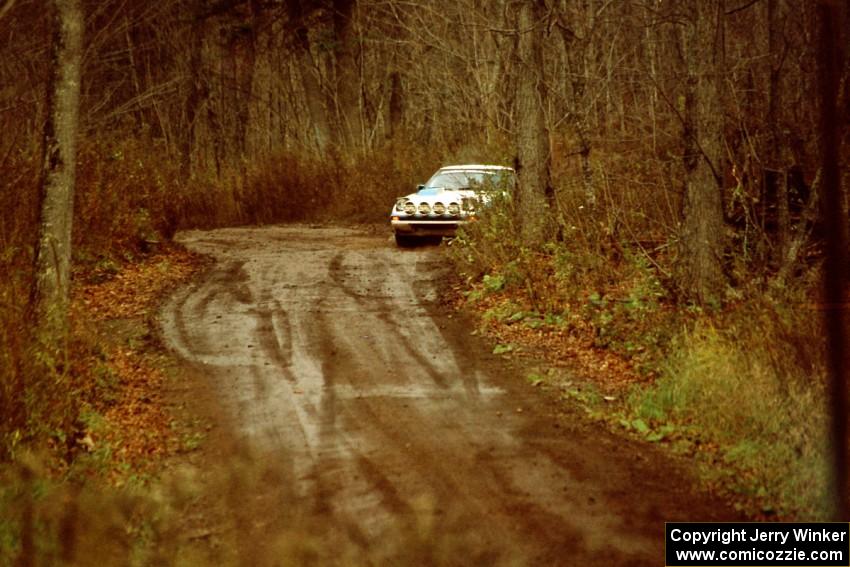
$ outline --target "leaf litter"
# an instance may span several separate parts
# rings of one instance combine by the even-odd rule
[[[187,448],[187,436],[166,397],[170,359],[165,355],[156,338],[154,314],[162,298],[173,288],[186,281],[203,268],[206,259],[176,246],[169,246],[156,253],[108,270],[95,266],[75,267],[75,285],[72,291],[71,315],[76,333],[93,345],[91,355],[75,364],[75,371],[85,375],[91,408],[79,447],[95,457],[101,470],[112,484],[123,484],[128,474],[141,475],[155,473],[165,458]]]

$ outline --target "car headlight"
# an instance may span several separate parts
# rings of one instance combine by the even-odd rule
[[[405,201],[403,211],[408,215],[414,215],[416,211],[416,207],[414,203],[410,201]]]
[[[453,216],[458,216],[460,213],[460,207],[458,203],[453,202],[449,204],[448,209],[449,214]]]
[[[440,202],[436,202],[433,208],[433,212],[438,215],[442,215],[446,212],[446,208],[444,204]]]
[[[471,198],[463,198],[462,201],[462,205],[464,210],[468,212],[474,212],[475,210],[475,200]]]
[[[402,198],[403,199],[398,199],[395,205],[395,210],[398,211],[403,211],[406,201],[406,199]]]
[[[419,213],[423,215],[427,215],[431,212],[431,208],[428,203],[423,202],[419,205],[418,209]]]

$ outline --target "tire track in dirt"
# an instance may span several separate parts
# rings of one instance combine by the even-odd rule
[[[553,402],[520,380],[470,334],[467,321],[448,318],[439,302],[440,280],[446,273],[438,248],[397,250],[385,240],[347,229],[291,227],[229,229],[182,234],[182,240],[193,250],[213,255],[219,267],[197,283],[177,292],[162,312],[163,335],[181,356],[203,370],[240,438],[267,462],[279,462],[293,488],[290,506],[315,519],[323,539],[370,551],[403,532],[414,533],[423,522],[436,527],[431,537],[447,541],[462,538],[489,563],[621,565],[659,564],[663,550],[663,520],[734,518],[734,514],[693,489],[690,477],[677,465],[651,449],[618,439],[575,416],[562,427],[549,415]]]
[[[357,293],[347,282],[348,276],[342,264],[343,253],[339,253],[332,260],[330,266],[330,276],[343,292],[364,308],[371,302],[377,303],[379,307],[377,314],[378,318],[389,328],[385,331],[393,333],[408,356],[422,369],[426,372],[436,385],[445,388],[447,384],[443,375],[436,369],[434,365],[418,352],[413,346],[410,339],[400,332],[400,326],[389,320],[392,306],[389,302],[376,297],[365,297]],[[383,269],[386,274],[386,264],[379,264]]]
[[[428,467],[426,476],[432,479],[431,486],[446,482],[446,488],[440,487],[442,507],[456,505],[458,497],[463,499],[464,507],[471,507],[477,511],[474,515],[491,517],[502,516],[509,518],[520,511],[525,520],[522,524],[524,535],[543,535],[565,541],[570,530],[554,515],[530,502],[522,502],[522,492],[507,475],[500,474],[492,461],[489,467],[481,467],[481,461],[460,463],[453,460],[450,466],[458,467],[466,473],[460,476],[457,471],[449,471],[445,463],[431,461],[429,455],[435,453],[432,446],[422,446],[410,449],[412,443],[403,439],[419,440],[407,428],[398,439],[397,422],[383,423],[378,412],[372,412],[365,421],[371,425],[381,424],[378,433],[392,440],[395,447],[405,445],[410,456],[408,462],[412,469]],[[351,284],[358,281],[343,264],[343,253],[338,253],[331,262],[330,272],[333,280],[345,293],[363,307],[371,306],[369,314],[377,312],[377,318],[387,325],[386,333],[401,339],[404,347],[416,362],[426,367],[429,375],[437,374],[438,369],[413,349],[411,340],[401,333],[398,325],[391,320],[391,315],[408,297],[416,297],[410,282],[402,281],[392,289],[400,295],[401,301],[394,301],[399,297],[362,293]],[[427,415],[420,426],[411,428],[421,430],[429,426],[432,431],[437,427],[443,436],[460,427],[456,420],[446,419],[447,411],[438,415]],[[385,280],[391,276],[383,259],[373,259],[372,279]],[[464,376],[455,360],[441,370],[457,376]],[[508,508],[493,507],[507,494],[513,495]],[[488,483],[481,483],[474,471],[483,469],[489,473]],[[473,484],[458,485],[453,479],[460,477],[477,479]],[[443,352],[453,352],[448,343],[439,346]],[[463,407],[454,407],[451,412],[454,416],[463,411]],[[325,368],[325,377],[333,376],[333,372]],[[579,534],[572,534],[572,540],[581,541]],[[333,330],[324,330],[326,336],[332,336]],[[347,357],[355,358],[355,352],[348,352]],[[510,534],[503,533],[499,539],[503,540]],[[433,334],[439,324],[428,330]],[[523,541],[515,541],[514,545],[521,546]],[[446,388],[446,383],[442,380],[439,385]],[[454,504],[448,504],[448,500],[455,500]],[[376,311],[375,304],[381,306]],[[477,392],[477,387],[469,390]]]
[[[321,442],[325,448],[322,459],[316,463],[313,474],[319,488],[316,495],[319,508],[340,524],[351,541],[362,548],[366,548],[382,531],[386,531],[392,521],[385,521],[401,512],[409,514],[410,509],[390,480],[367,455],[371,448],[361,449],[362,442],[345,427],[346,423],[356,422],[359,416],[337,400],[337,388],[342,385],[355,386],[350,379],[350,367],[357,354],[350,346],[345,336],[340,336],[323,306],[326,300],[322,299],[315,304],[313,326],[315,350],[314,357],[322,359],[321,367],[325,386],[322,399]],[[372,509],[376,504],[384,509],[386,520],[380,525],[364,526],[364,514],[375,515]],[[329,473],[328,456],[335,461],[339,470]],[[334,270],[336,259],[330,261],[331,280],[335,283]],[[345,308],[344,298],[337,299],[337,308]]]

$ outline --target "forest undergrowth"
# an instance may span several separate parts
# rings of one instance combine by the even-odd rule
[[[540,357],[546,362],[526,379],[582,403],[590,414],[651,443],[660,443],[697,460],[708,483],[756,518],[815,520],[826,519],[826,371],[820,283],[825,239],[842,231],[824,231],[825,208],[846,220],[850,63],[845,52],[850,10],[839,2],[743,2],[734,9],[721,0],[659,3],[410,3],[337,0],[326,2],[37,2],[17,0],[0,7],[0,101],[0,564],[87,564],[238,563],[255,550],[234,507],[223,543],[232,554],[202,558],[192,542],[216,540],[208,532],[180,540],[181,516],[200,498],[189,480],[155,482],[157,462],[202,444],[204,429],[155,410],[171,377],[155,335],[156,298],[204,266],[170,243],[177,230],[286,222],[385,223],[389,206],[442,164],[478,162],[515,165],[520,182],[517,202],[496,203],[446,248],[459,274],[456,303],[477,313],[498,354]],[[51,348],[35,345],[31,304],[43,172],[53,170],[74,194],[70,334]],[[460,543],[427,513],[395,542],[411,551],[378,550],[362,563],[448,562]],[[206,488],[233,496],[275,473],[246,467]],[[285,538],[268,546],[299,563],[327,564],[314,540],[287,551]],[[64,159],[76,153],[76,179]]]
[[[458,305],[475,313],[482,332],[493,338],[495,354],[527,356],[545,361],[541,371],[527,376],[532,385],[560,386],[565,398],[581,400],[591,415],[650,442],[665,444],[675,451],[696,458],[706,483],[752,517],[770,519],[827,519],[829,510],[826,492],[829,450],[824,341],[819,304],[819,263],[815,257],[799,263],[794,278],[781,281],[764,262],[766,241],[751,237],[749,259],[741,252],[742,238],[728,240],[730,282],[720,303],[701,307],[684,299],[671,277],[678,259],[675,238],[665,235],[663,207],[635,206],[635,198],[661,199],[666,180],[645,176],[641,183],[609,185],[595,204],[586,202],[576,175],[565,174],[555,179],[573,179],[557,187],[561,237],[533,248],[520,245],[510,199],[497,203],[481,221],[467,226],[448,249],[463,283],[456,288]],[[616,179],[623,162],[614,157],[599,164],[604,180]],[[646,187],[656,187],[647,197]]]
[[[281,222],[383,222],[387,204],[440,161],[423,151],[410,150],[413,161],[396,159],[390,150],[362,163],[341,161],[333,166],[290,154],[219,182],[181,181],[180,172],[147,159],[142,145],[131,144],[86,146],[81,153],[74,235],[74,331],[60,362],[31,350],[25,332],[32,248],[26,237],[34,232],[34,201],[17,197],[35,193],[35,175],[23,160],[3,178],[3,262],[10,276],[2,282],[2,359],[4,408],[25,408],[24,412],[3,411],[4,507],[9,513],[0,522],[0,540],[6,550],[62,560],[65,528],[101,506],[115,513],[97,524],[103,530],[125,529],[112,552],[144,564],[160,551],[173,560],[199,561],[209,548],[179,541],[181,507],[196,501],[204,490],[182,480],[161,481],[155,464],[203,443],[204,429],[187,425],[143,398],[168,381],[168,366],[151,342],[154,306],[165,289],[201,268],[197,260],[171,248],[170,239],[178,229]],[[619,162],[614,159],[599,170],[606,189],[595,204],[588,203],[574,173],[566,165],[559,175],[558,200],[561,237],[532,249],[518,245],[510,202],[497,203],[446,248],[462,277],[462,303],[480,316],[482,330],[494,336],[496,354],[542,353],[552,368],[568,367],[571,385],[562,392],[567,400],[579,399],[593,416],[644,439],[698,459],[706,483],[729,496],[752,517],[823,519],[826,453],[823,348],[817,308],[817,263],[802,266],[797,278],[783,284],[745,272],[755,266],[736,265],[738,285],[730,285],[722,305],[700,308],[679,298],[669,275],[675,266],[676,245],[665,237],[664,214],[645,216],[640,199],[659,199],[665,180],[655,179],[654,198],[623,182],[612,190]],[[565,374],[544,369],[527,377],[535,385],[553,385]],[[73,540],[75,558],[87,557],[88,538]],[[214,481],[243,484],[257,471]],[[120,431],[155,431],[130,440]],[[116,488],[101,494],[96,487],[104,482]],[[103,339],[104,334],[120,337],[117,345]]]
[[[155,310],[165,293],[203,268],[203,261],[170,242],[176,230],[280,222],[339,222],[350,224],[383,221],[389,203],[420,180],[415,175],[434,168],[435,157],[413,146],[402,150],[393,146],[363,161],[288,153],[214,177],[185,179],[176,163],[157,159],[152,144],[133,139],[119,142],[84,142],[79,153],[73,236],[71,332],[67,341],[57,352],[37,347],[28,333],[28,311],[37,218],[37,162],[32,155],[10,153],[0,174],[0,262],[5,277],[0,282],[0,440],[0,566],[21,560],[85,565],[88,557],[114,555],[116,560],[145,564],[165,557],[193,564],[199,550],[174,538],[174,530],[185,529],[179,509],[187,501],[185,480],[164,480],[164,463],[199,446],[205,438],[205,428],[168,405],[165,393],[175,379],[173,365],[159,344]],[[106,532],[119,533],[107,550],[95,548]],[[79,524],[93,526],[91,534],[66,533]],[[244,482],[241,474],[214,482]]]

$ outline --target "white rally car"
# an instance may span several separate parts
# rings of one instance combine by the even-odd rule
[[[417,192],[398,199],[391,212],[391,223],[397,245],[402,247],[411,245],[421,239],[431,239],[454,235],[459,226],[475,219],[481,208],[496,194],[510,194],[516,182],[514,169],[496,165],[454,165],[440,168],[424,185],[419,185]]]

